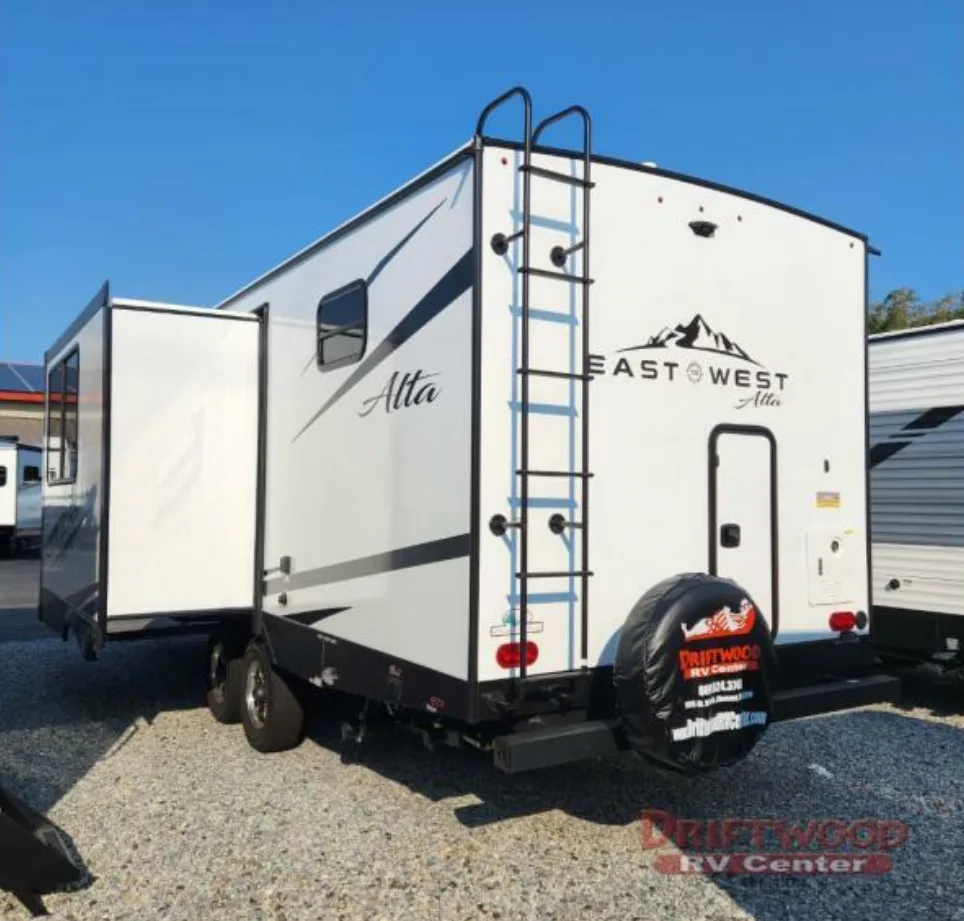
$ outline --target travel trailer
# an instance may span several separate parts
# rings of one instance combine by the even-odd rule
[[[892,333],[878,334],[870,338],[871,480],[874,640],[882,657],[934,663],[954,676],[964,678],[964,319]]]
[[[17,438],[0,436],[0,556],[9,556],[16,550],[39,543],[42,502],[41,475],[42,451],[39,447],[21,444]]]
[[[802,211],[704,180],[593,153],[590,116],[577,105],[534,124],[529,94],[517,87],[484,108],[472,140],[398,190],[208,310],[126,301],[104,288],[46,355],[53,407],[61,380],[76,381],[77,462],[44,488],[51,515],[45,519],[41,617],[65,636],[75,633],[89,658],[105,654],[112,639],[194,628],[210,632],[208,702],[217,720],[241,723],[253,748],[272,752],[299,742],[307,692],[345,692],[361,702],[358,737],[373,710],[403,721],[428,739],[483,748],[503,771],[514,772],[630,749],[671,770],[697,774],[741,759],[775,721],[895,698],[897,681],[867,672],[873,656],[869,628],[865,236]],[[519,112],[521,141],[487,135],[488,116],[504,105]],[[544,138],[564,120],[580,130],[579,149],[548,147]]]

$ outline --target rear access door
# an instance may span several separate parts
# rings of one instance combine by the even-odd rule
[[[776,443],[766,427],[723,425],[713,430],[710,441],[710,507],[709,550],[710,572],[735,581],[745,587],[775,634],[778,626],[778,594],[776,590],[778,556]]]

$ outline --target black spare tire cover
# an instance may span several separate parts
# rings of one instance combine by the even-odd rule
[[[678,575],[657,584],[638,601],[625,622],[616,651],[613,679],[625,734],[632,748],[657,764],[692,775],[732,764],[747,755],[768,727],[772,714],[772,684],[775,674],[775,659],[769,627],[748,593],[731,580],[699,573]]]

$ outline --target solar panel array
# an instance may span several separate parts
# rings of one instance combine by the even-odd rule
[[[0,362],[0,391],[26,393],[35,392],[44,393],[43,367],[39,365]]]

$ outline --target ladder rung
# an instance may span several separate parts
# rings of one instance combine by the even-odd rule
[[[593,379],[592,375],[586,374],[539,369],[527,368],[516,369],[518,374],[524,374],[528,375],[571,380],[583,380],[590,381]]]
[[[572,509],[577,505],[576,501],[567,497],[538,496],[536,497],[528,497],[526,505],[529,508],[559,508]],[[523,504],[521,498],[517,497],[509,497],[509,505],[514,508],[521,508]]]
[[[516,573],[517,578],[563,578],[589,576],[593,576],[593,572],[589,571],[554,571],[538,572]]]
[[[530,320],[535,320],[555,323],[573,326],[577,326],[578,322],[577,318],[571,314],[534,308],[529,308],[528,313]],[[512,306],[511,310],[512,314],[517,317],[521,317],[524,315],[521,307]]]
[[[548,216],[532,213],[529,217],[529,222],[532,227],[554,231],[565,234],[579,234],[579,228],[573,223],[552,218]],[[521,211],[515,210],[510,212],[510,216],[516,221],[524,220],[525,214]]]
[[[520,469],[516,471],[516,475],[522,475],[546,477],[575,478],[590,478],[594,477],[594,473],[586,473],[579,471],[562,471],[540,470],[526,470]]]
[[[564,404],[557,404],[532,402],[528,404],[528,411],[533,414],[550,415],[569,417],[576,417],[577,413],[574,407]],[[523,404],[519,402],[511,402],[510,400],[509,405],[513,411],[521,412],[523,409]]]
[[[549,179],[584,188],[592,188],[596,185],[591,181],[587,182],[582,178],[536,166],[529,165],[529,166],[524,165],[520,167],[520,172],[528,172],[532,175]]]
[[[528,593],[527,600],[527,604],[549,604],[573,602],[578,599],[575,593],[565,592],[549,592],[547,593]],[[518,606],[521,602],[521,598],[519,594],[513,594],[506,597],[511,606]]]
[[[537,268],[527,267],[522,267],[518,269],[520,274],[525,274],[573,283],[577,283],[585,285],[590,285],[594,283],[594,279],[589,279],[567,273],[557,272]]]

